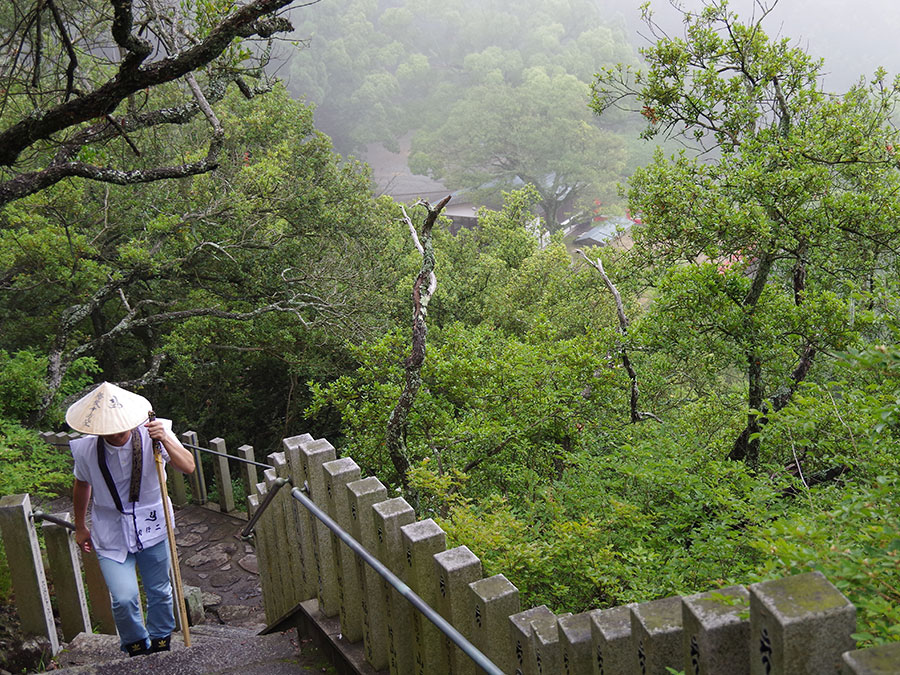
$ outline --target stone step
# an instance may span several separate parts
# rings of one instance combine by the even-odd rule
[[[172,674],[184,675],[191,674],[240,673],[244,675],[292,673],[306,675],[331,671],[311,645],[301,645],[294,630],[278,634],[261,636],[250,630],[226,626],[203,624],[192,628],[191,635],[191,648],[185,648],[180,633],[172,636],[172,651],[129,658],[121,653],[117,636],[81,633],[54,659],[54,675],[124,675],[144,673],[150,671],[163,675]]]

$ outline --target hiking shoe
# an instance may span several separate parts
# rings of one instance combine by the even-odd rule
[[[150,647],[148,653],[153,653],[165,651],[170,651],[170,643],[171,635],[159,638],[151,638]]]
[[[127,653],[129,657],[133,657],[149,653],[148,650],[146,640],[142,640],[130,643],[123,646],[123,650]]]

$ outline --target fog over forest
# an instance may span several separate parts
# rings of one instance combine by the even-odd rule
[[[879,67],[883,67],[891,74],[898,74],[896,37],[900,31],[900,5],[892,0],[782,0],[775,5],[764,24],[769,34],[782,36],[803,47],[813,56],[825,58],[826,88],[836,91],[844,90],[862,76],[869,76]],[[633,42],[638,47],[647,43],[639,35],[647,36],[646,28],[640,20],[642,0],[602,0],[604,4],[621,13],[629,28]],[[678,35],[680,18],[667,0],[655,0],[651,4],[655,17],[661,26],[673,35]],[[752,16],[754,11],[759,15],[759,0],[732,0],[728,5],[743,18]],[[703,4],[701,0],[682,0],[681,5],[686,9],[699,9]]]
[[[528,182],[542,190],[540,212],[551,230],[575,214],[581,218],[600,201],[611,214],[625,212],[617,186],[651,158],[655,144],[638,140],[646,121],[638,114],[608,111],[598,118],[588,107],[593,75],[620,62],[639,68],[639,50],[654,43],[653,31],[642,21],[641,0],[575,0],[504,2],[461,0],[386,0],[378,3],[359,0],[324,0],[294,11],[293,18],[298,46],[277,69],[293,95],[316,105],[316,125],[330,136],[341,153],[364,158],[371,165],[376,189],[403,201],[452,189],[473,209],[480,205],[499,206],[503,191]],[[824,61],[823,86],[839,94],[881,66],[894,73],[892,36],[900,30],[900,8],[887,0],[862,0],[851,5],[843,0],[786,0],[776,3],[736,0],[729,5],[746,22],[770,9],[762,25],[770,36],[784,38]],[[667,0],[651,3],[656,35],[682,36],[682,14]],[[705,0],[683,0],[682,10],[698,10]]]

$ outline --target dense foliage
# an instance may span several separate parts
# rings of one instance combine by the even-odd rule
[[[411,139],[410,167],[417,173],[432,175],[453,190],[464,190],[467,200],[499,206],[502,192],[530,183],[541,192],[540,211],[551,231],[572,211],[579,212],[595,200],[616,201],[615,181],[627,175],[646,153],[626,141],[624,130],[634,137],[636,128],[626,117],[594,119],[586,106],[591,78],[601,67],[635,60],[621,21],[589,0],[529,1],[514,3],[461,0],[452,3],[421,0],[410,2],[373,2],[369,0],[341,0],[320,11],[304,13],[297,30],[308,37],[305,48],[290,56],[290,89],[317,104],[316,121],[344,151],[357,151],[374,142],[396,150]]]
[[[392,139],[418,126],[390,107],[406,96],[421,121],[460,102],[468,115],[476,102],[454,87],[467,77],[501,111],[506,97],[529,111],[542,110],[558,132],[602,136],[611,157],[621,149],[576,107],[577,89],[598,67],[622,59],[627,65],[602,71],[594,83],[596,111],[634,101],[650,135],[680,134],[688,150],[658,155],[628,183],[628,200],[641,217],[632,245],[589,250],[621,296],[626,332],[607,284],[537,212],[548,213],[540,179],[528,188],[498,177],[502,207],[481,210],[478,226],[453,234],[445,220],[434,229],[437,289],[428,308],[427,354],[405,432],[409,476],[400,476],[385,447],[385,425],[401,391],[410,343],[410,299],[420,259],[397,203],[371,197],[365,168],[339,158],[313,123],[313,111],[278,87],[253,101],[227,93],[214,106],[227,132],[217,172],[130,188],[81,181],[63,182],[7,205],[0,214],[0,491],[51,492],[66,469],[37,446],[31,429],[58,425],[67,399],[104,378],[142,389],[177,426],[268,452],[286,435],[308,432],[327,438],[394,489],[407,478],[420,515],[438,519],[453,544],[466,544],[482,559],[486,574],[502,572],[521,590],[523,602],[573,612],[819,569],[858,606],[861,643],[900,640],[900,288],[895,107],[900,86],[879,73],[839,97],[820,90],[821,64],[786,41],[769,39],[758,24],[745,25],[717,0],[699,14],[685,14],[685,38],[662,37],[644,52],[640,75],[612,27],[586,23],[586,3],[541,3],[532,22],[494,3],[422,3],[393,6],[367,1],[324,7],[295,86],[322,98],[328,123],[353,143]],[[196,154],[206,127],[200,120],[159,137],[144,149],[149,160],[170,153]],[[483,41],[497,22],[529,32],[534,51],[516,54]],[[628,353],[645,416],[635,424],[628,403],[633,382],[621,354]],[[456,28],[457,41],[428,39],[432,27]],[[350,55],[382,65],[362,78]],[[562,175],[563,169],[536,159],[533,170]],[[113,142],[92,149],[100,155],[123,151]],[[483,115],[476,127],[500,129],[499,121]],[[560,116],[541,102],[558,93]],[[628,128],[615,116],[605,131]],[[517,99],[531,85],[546,91]],[[480,169],[445,152],[461,168]],[[465,127],[452,111],[445,123]],[[414,222],[425,210],[407,206]]]

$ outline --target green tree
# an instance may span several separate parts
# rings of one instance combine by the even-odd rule
[[[474,198],[496,202],[501,193],[523,184],[531,184],[541,196],[539,207],[549,229],[558,230],[565,209],[614,194],[613,183],[623,174],[625,157],[622,143],[615,135],[602,129],[591,119],[587,104],[588,87],[570,74],[549,74],[544,68],[531,68],[522,73],[523,81],[519,86],[505,84],[499,71],[491,70],[479,86],[474,87],[450,109],[443,125],[437,129],[421,132],[414,140],[410,166],[414,172],[430,174],[454,189],[469,188]]]
[[[228,2],[181,3],[123,0],[78,3],[16,0],[0,9],[0,54],[5,61],[0,99],[0,206],[47,188],[66,178],[77,177],[121,185],[150,182],[212,171],[217,165],[225,133],[209,103],[220,98],[229,83],[236,82],[247,96],[255,92],[242,77],[257,74],[260,64],[236,38],[270,38],[277,33],[292,30],[289,21],[274,14],[291,0],[255,0],[237,7]],[[149,164],[139,149],[145,139],[166,126],[185,124],[201,115],[208,122],[207,153],[192,153],[192,157],[167,156]],[[182,89],[168,85],[182,77],[188,86]],[[149,27],[158,42],[154,44],[143,35]],[[260,52],[266,62],[268,49]]]
[[[705,154],[657,155],[653,163],[635,174],[627,191],[631,208],[643,214],[644,224],[636,233],[636,254],[659,281],[659,292],[648,319],[666,343],[691,360],[716,362],[721,369],[740,368],[745,373],[747,418],[728,456],[755,464],[759,455],[759,433],[767,413],[782,408],[822,355],[851,345],[877,316],[853,310],[854,293],[867,292],[877,278],[896,269],[898,230],[897,134],[890,120],[899,91],[880,73],[841,96],[828,96],[818,87],[822,64],[785,39],[771,40],[762,29],[766,11],[749,23],[741,22],[724,1],[710,0],[699,13],[684,12],[685,39],[663,36],[643,51],[647,71],[635,72],[624,66],[603,71],[594,84],[594,109],[600,114],[613,107],[633,108],[647,118],[646,136],[675,135]]]
[[[513,5],[492,0],[412,0],[405,2],[373,2],[369,0],[339,0],[295,17],[298,33],[305,36],[304,48],[290,53],[290,91],[315,103],[317,125],[335,139],[336,146],[345,152],[356,151],[368,143],[378,142],[395,149],[400,138],[419,129],[433,131],[443,125],[447,110],[484,82],[484,76],[496,70],[511,87],[521,85],[525,70],[539,66],[554,74],[569,74],[586,84],[601,66],[633,58],[622,25],[602,13],[596,4],[587,0],[562,0],[558,2],[527,0]]]
[[[342,359],[340,344],[350,336],[366,335],[382,312],[378,289],[393,284],[393,239],[387,224],[388,206],[371,201],[366,175],[354,164],[340,164],[327,139],[313,129],[311,111],[277,90],[252,102],[232,93],[218,107],[217,116],[234,131],[223,146],[223,161],[217,173],[129,188],[87,182],[58,185],[7,206],[5,227],[0,233],[0,256],[5,282],[0,306],[5,328],[1,348],[32,348],[49,357],[43,404],[30,412],[35,419],[48,408],[68,369],[81,357],[95,357],[107,379],[146,387],[166,380],[166,369],[195,383],[197,391],[181,401],[197,401],[197,412],[205,410],[207,383],[221,386],[235,404],[231,413],[267,409],[266,427],[286,408],[245,388],[260,369],[309,378],[330,359]],[[192,148],[196,129],[187,125],[181,135],[169,135],[161,151]],[[308,347],[307,342],[332,345],[331,355],[308,360],[311,369],[303,374],[301,355]],[[263,365],[267,359],[281,360],[281,369]]]

